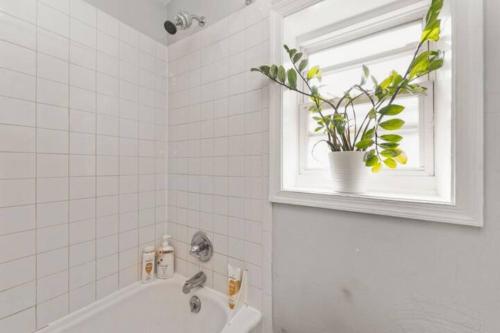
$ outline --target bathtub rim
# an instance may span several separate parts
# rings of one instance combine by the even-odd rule
[[[150,287],[163,284],[177,284],[181,289],[186,277],[176,273],[172,278],[163,280],[159,279],[146,283],[142,283],[141,281],[137,281],[83,307],[62,317],[35,331],[34,333],[60,333],[69,328],[93,316],[109,307]],[[260,311],[246,304],[240,307],[236,313],[232,312],[227,305],[227,299],[225,295],[209,287],[203,287],[195,291],[197,295],[208,296],[224,309],[227,319],[226,323],[221,332],[222,333],[230,333],[249,332],[255,328],[262,320],[262,315]]]

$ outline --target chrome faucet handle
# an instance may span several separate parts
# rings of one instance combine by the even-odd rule
[[[213,246],[210,240],[204,232],[199,231],[194,234],[191,243],[190,254],[198,259],[202,262],[207,262],[212,257],[213,253]]]

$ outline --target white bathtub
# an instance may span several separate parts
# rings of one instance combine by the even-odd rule
[[[110,295],[103,299],[52,323],[47,327],[37,332],[42,333],[171,333],[248,333],[257,327],[261,319],[261,313],[252,307],[244,306],[233,316],[228,309],[226,296],[209,288],[197,289],[186,295],[182,293],[182,286],[185,280],[182,276],[177,275],[173,278],[168,280],[157,280],[148,284],[143,284],[139,282]],[[201,301],[201,309],[199,313],[190,313],[189,299],[194,295],[198,296]]]

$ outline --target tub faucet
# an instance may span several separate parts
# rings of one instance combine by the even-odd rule
[[[207,278],[204,272],[200,271],[192,277],[186,281],[183,287],[183,293],[188,294],[192,289],[203,286],[207,279]]]

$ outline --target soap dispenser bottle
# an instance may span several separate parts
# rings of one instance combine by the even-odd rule
[[[164,234],[162,243],[157,253],[157,277],[160,279],[167,279],[172,277],[174,273],[174,248],[170,245],[168,241],[171,236]]]

